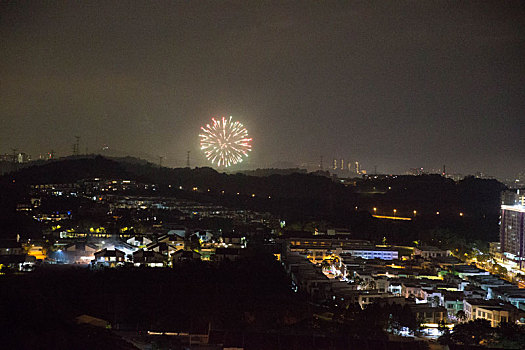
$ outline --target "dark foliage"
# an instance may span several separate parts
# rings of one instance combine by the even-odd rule
[[[17,202],[27,196],[28,185],[34,183],[67,183],[93,177],[129,179],[158,185],[157,190],[146,194],[170,196],[203,202],[214,203],[230,207],[270,212],[289,223],[305,223],[322,221],[333,226],[350,228],[354,237],[380,241],[385,237],[390,242],[405,244],[418,240],[428,244],[445,246],[450,235],[467,241],[492,241],[497,239],[500,195],[505,186],[494,180],[485,180],[469,177],[457,183],[437,175],[401,176],[394,178],[363,180],[358,182],[356,187],[348,187],[327,177],[301,173],[260,177],[238,174],[230,175],[218,172],[210,168],[160,168],[152,164],[127,160],[112,160],[97,156],[83,159],[74,158],[49,162],[0,177],[0,231],[13,233],[17,226],[12,217]],[[414,217],[410,223],[375,219],[370,214],[375,206],[379,214],[392,215],[392,208],[396,209],[399,216]],[[199,191],[192,191],[195,186]],[[417,216],[412,215],[417,209]]]
[[[503,322],[497,328],[492,328],[489,321],[482,319],[475,320],[459,324],[455,326],[453,332],[448,331],[439,339],[440,343],[450,345],[453,349],[455,345],[476,347],[482,345],[491,348],[520,349],[525,349],[525,327],[515,324]]]

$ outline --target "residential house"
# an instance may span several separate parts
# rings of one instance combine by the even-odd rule
[[[429,306],[425,304],[414,304],[409,306],[416,319],[417,320],[422,323],[438,324],[442,321],[446,321],[447,311],[444,307],[435,307]]]
[[[154,241],[146,236],[135,236],[126,240],[127,243],[135,247],[142,248],[143,248],[152,243]]]
[[[420,256],[426,259],[434,258],[439,257],[445,257],[450,255],[450,251],[448,250],[443,250],[433,246],[423,246],[421,247],[415,247],[414,250],[413,255],[416,256]]]
[[[95,257],[95,253],[98,249],[96,245],[85,242],[76,242],[65,246],[59,254],[55,254],[59,260],[65,263],[70,264],[89,264]]]
[[[174,247],[176,251],[177,250],[180,250],[185,248],[185,239],[182,237],[178,235],[170,235],[166,234],[161,236],[157,239],[157,243],[165,243],[170,245]]]
[[[33,268],[36,262],[36,257],[27,255],[25,251],[20,242],[13,240],[0,240],[0,264],[11,268],[19,271],[24,270],[28,270]]]
[[[445,292],[443,298],[443,306],[446,308],[448,317],[450,319],[455,319],[458,312],[464,310],[464,294],[459,291],[457,292]]]
[[[501,322],[509,322],[513,323],[519,320],[523,317],[524,313],[512,305],[501,301],[477,299],[464,299],[464,309],[467,319],[468,320],[485,319],[491,322],[491,326],[496,327]]]
[[[516,308],[525,310],[525,289],[520,288],[514,285],[512,286],[507,286],[493,287],[489,288],[489,292],[493,299],[496,299],[506,301],[515,306]]]
[[[422,290],[421,285],[413,283],[405,282],[402,283],[402,288],[401,295],[407,298],[413,297],[417,299],[423,299]]]
[[[115,267],[121,265],[125,262],[125,253],[119,249],[115,249],[111,250],[106,248],[94,253],[95,259],[92,260],[92,265],[96,267],[106,266],[107,267]]]
[[[144,250],[153,251],[164,255],[168,257],[170,257],[176,252],[183,249],[177,249],[179,248],[174,245],[169,243],[163,242],[158,242],[154,243],[148,244]]]
[[[181,263],[185,262],[194,261],[199,261],[201,260],[201,256],[202,255],[197,252],[190,250],[179,250],[174,253],[171,256],[173,264]]]
[[[158,252],[154,251],[149,251],[141,249],[133,253],[133,260],[134,266],[160,267],[164,267],[167,262],[167,256]]]
[[[243,249],[241,248],[216,248],[214,257],[213,258],[214,261],[221,261],[226,260],[235,261],[239,259],[243,256]]]

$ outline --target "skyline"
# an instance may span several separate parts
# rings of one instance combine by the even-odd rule
[[[525,170],[524,117],[525,93],[525,8],[521,2],[475,3],[437,3],[417,2],[347,4],[304,2],[282,4],[269,2],[171,3],[96,2],[59,4],[31,3],[3,3],[0,42],[5,49],[0,65],[0,116],[3,126],[0,131],[0,153],[16,148],[34,156],[54,149],[59,156],[71,154],[74,136],[81,136],[80,154],[87,147],[90,153],[106,145],[117,152],[151,159],[162,156],[167,166],[185,166],[187,151],[191,151],[192,166],[209,166],[199,148],[199,128],[215,116],[232,116],[244,124],[255,141],[246,168],[263,168],[279,162],[317,164],[323,155],[326,168],[333,158],[359,161],[370,172],[376,165],[379,172],[401,172],[413,167],[446,168],[466,174],[480,171],[499,177],[511,177]]]

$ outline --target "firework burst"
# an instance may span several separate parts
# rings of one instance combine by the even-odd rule
[[[219,167],[227,167],[242,162],[244,157],[248,157],[248,153],[251,151],[251,144],[252,138],[248,137],[248,132],[241,122],[232,120],[232,115],[228,119],[224,118],[218,119],[212,118],[212,123],[200,128],[202,132],[199,136],[201,149],[209,161]]]

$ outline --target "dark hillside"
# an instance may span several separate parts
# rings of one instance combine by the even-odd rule
[[[302,227],[317,227],[312,222],[324,221],[329,225],[349,228],[355,237],[376,240],[401,241],[409,243],[415,240],[422,240],[434,244],[447,241],[436,236],[436,232],[445,232],[447,236],[459,237],[468,241],[492,241],[497,239],[500,195],[505,186],[494,180],[477,179],[472,177],[456,182],[438,175],[406,176],[362,180],[355,186],[346,186],[327,177],[301,173],[282,175],[275,174],[266,177],[219,173],[210,167],[196,168],[160,168],[154,164],[132,158],[110,159],[98,156],[83,158],[67,158],[30,167],[0,177],[0,203],[2,210],[0,222],[6,225],[1,230],[16,231],[15,208],[18,201],[28,195],[28,184],[49,183],[69,183],[91,178],[135,180],[139,182],[157,184],[157,190],[146,195],[174,196],[201,202],[215,203],[229,207],[269,212],[289,223],[295,223]],[[394,215],[413,218],[411,222],[372,219],[373,207],[378,215]]]

